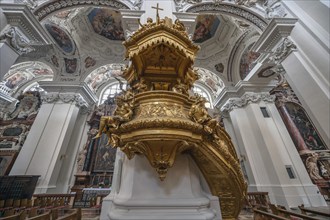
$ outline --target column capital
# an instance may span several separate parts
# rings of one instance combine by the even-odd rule
[[[40,87],[44,89],[46,93],[42,95],[42,101],[46,103],[50,103],[59,102],[66,103],[75,102],[78,107],[82,108],[87,109],[94,105],[97,101],[96,97],[92,91],[85,82],[73,82],[67,83],[69,82],[40,81],[39,83]]]
[[[221,111],[224,112],[228,112],[236,108],[241,108],[251,103],[258,103],[262,101],[266,102],[273,103],[275,99],[275,95],[271,95],[267,92],[262,92],[258,93],[252,92],[246,92],[243,96],[234,98],[227,99],[229,100],[222,106]]]
[[[245,93],[268,93],[276,86],[276,82],[274,81],[262,83],[258,83],[246,81],[240,81],[234,86],[236,87],[227,87],[223,89],[213,104],[217,107],[215,108],[221,109],[226,103],[230,98],[238,98],[242,97]]]

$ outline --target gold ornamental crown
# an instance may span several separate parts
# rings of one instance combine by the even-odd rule
[[[124,73],[123,76],[127,80],[129,84],[136,80],[140,80],[141,77],[148,83],[163,81],[165,83],[172,84],[176,83],[178,79],[191,87],[198,78],[197,74],[193,71],[192,67],[196,54],[199,49],[189,38],[183,24],[177,18],[173,24],[172,19],[166,17],[155,22],[149,17],[146,24],[140,24],[141,28],[136,31],[132,36],[123,43],[126,48],[126,59],[131,60],[132,64]]]

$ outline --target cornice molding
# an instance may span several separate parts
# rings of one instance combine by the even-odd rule
[[[83,109],[87,109],[90,107],[83,97],[79,94],[71,93],[47,93],[42,95],[42,102],[45,103],[75,103],[76,106]]]
[[[262,101],[264,102],[273,103],[275,100],[275,95],[271,95],[267,92],[256,93],[252,92],[246,92],[242,97],[238,98],[230,98],[224,105],[221,109],[221,112],[226,112],[224,113],[231,111],[236,108],[241,108],[251,103],[258,103]]]
[[[94,6],[104,6],[113,8],[118,10],[119,9],[130,9],[128,6],[121,1],[117,0],[64,0],[66,1],[60,0],[53,0],[55,1],[50,1],[43,4],[34,11],[35,16],[36,16],[39,21],[43,20],[45,17],[54,12],[65,8],[69,8],[78,7],[86,5]]]
[[[261,53],[268,53],[274,51],[274,49],[282,40],[286,38],[290,35],[293,28],[294,28],[295,24],[298,20],[299,19],[293,18],[273,18],[269,24],[261,35],[258,40],[250,50],[255,51]]]
[[[88,108],[94,105],[97,101],[96,97],[89,87],[85,82],[69,82],[44,81],[39,82],[40,87],[46,91],[42,98],[43,102],[50,103],[58,102],[59,101],[64,103],[75,102],[78,107],[84,107]]]
[[[257,93],[268,93],[276,86],[276,82],[271,81],[269,82],[259,83],[244,81],[240,81],[234,86],[236,87],[226,87],[226,88],[222,90],[217,99],[215,100],[214,105],[216,108],[221,109],[226,103],[230,98],[238,98],[242,97],[245,93],[252,93],[250,92]]]
[[[21,4],[0,3],[0,6],[7,19],[7,23],[11,26],[18,27],[23,33],[31,42],[31,44],[41,45],[42,44],[52,44],[51,36],[45,30],[35,16],[30,10],[27,5]]]

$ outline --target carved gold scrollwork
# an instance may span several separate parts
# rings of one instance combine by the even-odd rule
[[[154,103],[150,104],[144,105],[143,106],[137,115],[137,117],[141,118],[160,117],[179,117],[186,118],[186,114],[184,114],[182,106],[175,105],[167,103]]]
[[[187,141],[179,140],[160,140],[156,139],[154,140],[150,140],[140,141],[127,143],[120,149],[125,153],[129,159],[133,158],[135,154],[141,154],[145,155],[149,162],[150,162],[151,166],[155,168],[159,176],[160,180],[164,180],[166,176],[168,169],[172,167],[175,161],[176,155],[186,150],[191,146]]]

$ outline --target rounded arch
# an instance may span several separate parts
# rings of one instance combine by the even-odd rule
[[[75,0],[74,2],[71,0],[64,1],[62,0],[59,0],[55,1],[47,1],[42,4],[36,8],[33,12],[37,19],[40,21],[53,14],[57,12],[62,11],[66,9],[70,9],[85,6],[97,6],[108,7],[114,9],[134,9],[133,5],[130,1],[126,0],[122,1],[118,0],[95,0],[91,1],[85,0]]]
[[[125,82],[125,81],[121,76],[125,67],[125,64],[118,63],[114,63],[112,64],[108,64],[98,67],[88,74],[84,81],[92,90],[96,95],[99,95],[101,90],[113,80],[114,81],[121,82]]]
[[[227,77],[228,81],[233,83],[236,84],[237,82],[241,80],[239,68],[240,61],[243,53],[250,45],[255,43],[259,37],[260,36],[258,32],[254,31],[247,31],[240,36],[233,47],[230,54],[227,65]]]
[[[219,76],[215,73],[207,69],[200,67],[195,67],[194,70],[196,71],[199,76],[199,78],[197,82],[196,81],[197,85],[202,85],[207,90],[210,95],[213,101],[221,92],[224,89],[225,85],[224,81],[222,80],[220,76]]]
[[[205,98],[208,101],[205,103],[205,107],[213,109],[214,98],[211,94],[208,88],[205,87],[205,85],[199,82],[196,82],[192,88],[193,92],[198,94]]]
[[[184,12],[199,13],[203,12],[208,13],[213,13],[218,12],[224,14],[225,14],[239,18],[255,26],[260,33],[265,30],[268,24],[268,22],[264,17],[264,16],[252,11],[252,10],[242,7],[238,6],[234,4],[230,3],[216,2],[218,3],[210,2],[202,2],[204,3],[195,4],[188,7]]]
[[[17,64],[11,67],[8,73],[4,76],[4,80],[0,83],[1,91],[13,97],[17,97],[21,92],[25,90],[33,84],[39,81],[45,81],[45,80],[49,81],[53,80],[54,73],[51,67],[44,63],[36,61],[32,62],[25,62]]]
[[[98,99],[99,97],[98,105],[104,104],[102,103],[106,100],[107,100],[108,97],[113,97],[121,92],[126,89],[127,84],[125,80],[125,82],[120,82],[115,79],[112,79],[106,84],[100,88],[98,92],[97,93]]]

